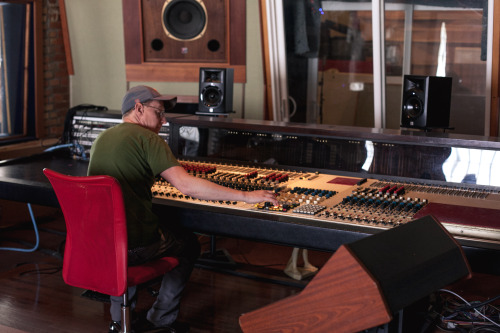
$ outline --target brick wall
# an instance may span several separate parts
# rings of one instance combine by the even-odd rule
[[[70,98],[69,93],[69,79],[62,30],[60,10],[59,9],[58,0],[43,0],[44,57],[44,111],[45,137],[50,138],[58,138],[62,135],[65,117],[69,108],[69,102]]]

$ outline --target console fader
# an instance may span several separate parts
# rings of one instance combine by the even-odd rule
[[[299,218],[322,223],[334,224],[340,228],[355,230],[381,230],[395,227],[427,214],[433,214],[452,234],[463,238],[486,239],[500,242],[500,227],[496,222],[500,217],[500,195],[496,192],[478,189],[470,189],[418,184],[409,184],[372,179],[365,179],[310,172],[302,172],[259,168],[236,165],[181,161],[181,165],[190,173],[196,177],[203,178],[221,185],[242,190],[266,189],[275,191],[280,205],[276,207],[270,203],[261,203],[253,205],[234,201],[214,201],[200,200],[184,195],[164,180],[159,180],[153,185],[152,190],[155,200],[178,200],[206,206],[222,206],[227,208],[262,212],[264,214],[283,214],[295,219]],[[482,220],[478,221],[480,215]]]

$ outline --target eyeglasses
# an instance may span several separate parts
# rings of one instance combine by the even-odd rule
[[[158,118],[166,118],[166,112],[162,109],[149,105],[145,104],[143,104],[143,106],[152,108],[153,109],[154,109],[156,114]]]

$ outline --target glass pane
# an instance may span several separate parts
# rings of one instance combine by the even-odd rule
[[[385,17],[386,102],[386,128],[399,128],[402,109],[402,74],[425,76],[446,76],[452,78],[452,86],[450,116],[450,125],[452,133],[482,135],[484,130],[486,91],[486,44],[487,16],[486,9],[487,1],[473,1],[451,0],[445,1],[425,2],[425,6],[418,4],[424,1],[397,1],[386,4]],[[427,108],[434,113],[440,111],[432,108],[432,103],[427,103]]]
[[[373,87],[372,26],[371,11],[363,10],[346,10],[341,2],[335,6],[325,8],[321,26],[321,45],[318,72],[318,87],[320,123],[328,124],[369,127],[374,127],[373,100]]]
[[[372,38],[371,2],[361,1],[313,1],[283,1],[285,20],[286,43],[287,47],[288,85],[289,94],[297,108],[291,110],[290,121],[341,125],[374,127]]]
[[[286,1],[282,1],[284,17],[284,29],[286,40],[286,53],[288,88],[289,98],[292,106],[290,112],[290,120],[294,122],[316,122],[318,115],[316,104],[316,88],[318,72],[318,59],[320,48],[321,0],[301,1]],[[311,88],[312,93],[308,92]]]
[[[28,128],[27,120],[28,114],[34,114],[35,103],[30,103],[30,99],[33,95],[34,73],[34,56],[33,41],[33,26],[32,5],[24,3],[10,3],[0,2],[0,32],[2,42],[0,46],[0,138],[26,135]]]
[[[400,129],[403,106],[403,75],[426,76],[446,76],[452,78],[451,101],[449,120],[449,131],[453,133],[484,135],[486,93],[487,13],[488,0],[393,0],[385,2],[384,20],[385,86],[386,94],[385,103],[384,128]],[[373,64],[373,25],[371,1],[283,1],[286,40],[288,89],[291,103],[290,121],[368,127],[374,127]]]
[[[395,135],[394,131],[382,131],[374,134],[371,129],[345,130],[340,128],[330,131],[328,126],[289,125],[285,123],[281,126],[263,122],[207,122],[197,117],[170,118],[170,142],[175,142],[174,154],[185,159],[201,159],[206,162],[227,163],[231,164],[237,161],[263,167],[271,165],[280,166],[292,170],[299,166],[298,171],[308,172],[321,170],[338,174],[343,172],[362,174],[383,181],[393,181],[432,186],[456,186],[450,183],[476,185],[500,186],[500,176],[495,172],[500,166],[500,154],[496,149],[494,140],[463,140],[464,136],[455,135],[450,138],[432,138],[426,135]]]

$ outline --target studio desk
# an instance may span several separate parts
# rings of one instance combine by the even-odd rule
[[[391,130],[249,120],[176,114],[171,114],[161,133],[185,168],[196,177],[205,178],[223,185],[245,190],[268,189],[275,191],[281,204],[279,208],[266,203],[255,205],[232,201],[216,202],[187,197],[164,181],[158,180],[152,188],[154,205],[166,221],[173,221],[198,232],[260,241],[318,250],[334,251],[341,245],[389,229],[430,214],[439,220],[464,248],[494,250],[500,250],[500,141],[496,138],[454,135],[450,133],[409,130]],[[58,206],[55,195],[42,172],[42,168],[50,168],[63,173],[82,176],[86,174],[90,145],[100,132],[120,121],[118,111],[97,112],[84,110],[76,113],[70,133],[65,133],[72,145],[68,148],[54,147],[42,154],[25,158],[0,162],[0,198],[51,206]]]

